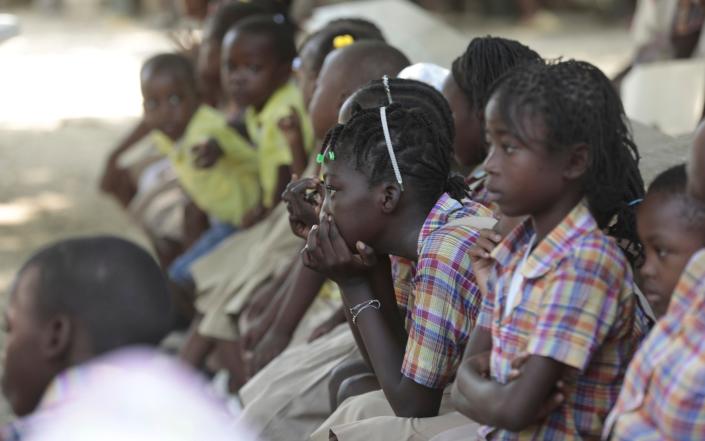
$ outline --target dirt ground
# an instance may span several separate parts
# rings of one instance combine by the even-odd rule
[[[5,292],[17,268],[34,249],[48,242],[72,235],[106,233],[123,235],[144,243],[144,239],[117,205],[97,192],[96,181],[107,153],[140,114],[141,108],[138,74],[141,61],[151,54],[172,47],[163,31],[148,28],[144,23],[106,16],[63,17],[42,15],[27,11],[17,11],[21,24],[21,35],[0,44],[0,164],[4,165],[0,177],[0,292]],[[614,73],[629,57],[632,49],[626,26],[618,23],[605,24],[590,17],[579,17],[579,26],[566,25],[550,32],[514,27],[505,22],[485,21],[478,17],[453,18],[452,23],[462,35],[468,37],[492,33],[520,39],[548,56],[562,55],[585,58],[596,63],[609,73]],[[7,420],[9,413],[0,410],[0,422]],[[663,161],[670,161],[672,157],[669,153]]]

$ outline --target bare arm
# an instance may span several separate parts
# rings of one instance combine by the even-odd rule
[[[388,400],[396,415],[402,417],[428,417],[437,415],[443,390],[429,388],[416,383],[403,375],[401,371],[406,349],[406,333],[395,302],[393,287],[387,263],[387,285],[372,276],[372,268],[380,268],[374,262],[374,251],[362,244],[358,244],[359,257],[353,256],[331,219],[323,219],[319,225],[312,228],[303,257],[306,265],[324,273],[339,284],[347,308],[374,300],[380,301],[380,308],[367,308],[358,315],[355,324],[351,325],[361,348],[367,352],[367,357]],[[350,319],[349,309],[346,313]]]
[[[457,410],[477,422],[515,432],[521,431],[543,417],[546,403],[554,396],[556,385],[570,367],[550,358],[532,355],[528,357],[520,375],[516,380],[503,384],[482,376],[465,358],[457,373],[454,395],[454,402]]]

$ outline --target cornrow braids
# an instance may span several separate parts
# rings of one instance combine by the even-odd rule
[[[425,108],[403,106],[395,97],[395,102],[387,106],[387,122],[394,152],[406,189],[413,188],[415,198],[430,209],[443,192],[448,192],[454,198],[459,200],[467,196],[466,188],[460,180],[450,176],[452,157],[452,141],[434,116],[430,116]],[[337,161],[344,161],[368,177],[371,186],[389,180],[396,181],[384,136],[379,109],[375,107],[370,109],[358,109],[346,124],[337,126],[331,131],[328,141]],[[392,93],[394,97],[394,89],[392,85]]]
[[[321,29],[311,34],[304,40],[300,46],[300,50],[307,46],[311,46],[311,59],[307,61],[308,67],[312,72],[318,73],[321,69],[327,55],[335,49],[334,44],[335,38],[342,35],[350,35],[355,41],[362,40],[375,40],[384,42],[386,41],[380,29],[373,23],[363,19],[357,18],[345,18],[332,21]]]
[[[530,62],[543,62],[542,58],[533,50],[517,41],[498,37],[486,36],[472,39],[465,52],[453,62],[451,71],[453,78],[460,88],[467,96],[474,111],[482,112],[489,97],[489,92],[494,82],[508,71],[518,65]]]
[[[621,101],[609,80],[598,68],[587,62],[571,60],[542,64],[529,64],[514,69],[499,81],[492,94],[497,99],[502,117],[520,139],[527,140],[527,117],[539,116],[546,128],[545,143],[549,150],[554,152],[582,143],[589,147],[589,166],[583,181],[583,187],[589,207],[599,227],[615,238],[631,263],[635,264],[643,258],[643,250],[636,231],[635,205],[644,198],[644,183],[638,167],[640,156],[629,130]]]
[[[396,78],[388,78],[388,83],[390,92],[393,102],[402,104],[406,108],[420,108],[424,110],[426,116],[441,128],[440,133],[447,139],[451,146],[455,135],[455,128],[452,113],[447,101],[436,89],[429,85],[420,81]],[[378,107],[390,104],[384,85],[383,80],[373,80],[357,91],[354,95],[355,103],[353,107],[353,113],[361,108]]]

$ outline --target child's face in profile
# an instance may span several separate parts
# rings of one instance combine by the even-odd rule
[[[682,220],[683,206],[687,202],[684,198],[661,192],[656,192],[648,195],[637,211],[637,226],[639,237],[644,247],[645,260],[640,270],[643,292],[658,318],[663,316],[667,310],[672,293],[682,273],[693,254],[705,244],[705,235],[701,232],[693,231],[692,225],[688,225],[686,221]]]
[[[378,213],[375,209],[375,194],[364,174],[354,169],[344,161],[337,159],[330,161],[326,161],[322,168],[324,178],[325,196],[321,210],[321,216],[332,215],[340,233],[350,249],[354,251],[357,240],[375,247],[376,228],[379,224]]]
[[[545,129],[541,118],[534,118],[522,122],[525,127],[527,141],[523,141],[516,136],[501,116],[497,99],[493,97],[488,103],[485,114],[486,126],[489,145],[489,152],[484,164],[487,175],[486,186],[489,192],[490,200],[497,203],[503,215],[512,217],[530,215],[548,208],[555,201],[559,200],[566,184],[563,176],[567,159],[561,153],[550,153],[542,140],[546,139]]]
[[[705,122],[700,124],[696,131],[696,134],[687,167],[688,182],[687,191],[689,195],[700,202],[705,203]]]
[[[49,364],[42,354],[42,350],[45,345],[44,329],[47,325],[45,321],[41,320],[36,311],[35,300],[35,287],[38,280],[39,272],[36,268],[29,267],[19,275],[12,290],[4,316],[6,339],[4,347],[2,389],[5,396],[17,416],[24,416],[33,412],[36,408],[46,388],[53,377]]]
[[[282,85],[287,81],[291,72],[291,65],[278,57],[270,37],[266,35],[242,32],[235,30],[228,33],[224,39],[222,51],[222,69],[221,74],[225,88],[237,105],[243,108],[253,106],[258,110],[262,109],[271,95]]]
[[[479,165],[483,160],[486,154],[486,148],[484,144],[484,132],[483,123],[477,112],[472,109],[472,106],[468,98],[458,85],[450,73],[444,81],[442,92],[448,102],[453,114],[455,130],[455,135],[453,147],[455,154],[456,161],[461,165],[467,167],[473,167]]]
[[[142,79],[144,118],[148,126],[152,129],[161,131],[175,142],[182,137],[188,124],[199,104],[195,90],[184,80],[175,75],[164,72],[153,73],[147,72]]]

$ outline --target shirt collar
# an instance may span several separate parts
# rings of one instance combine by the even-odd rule
[[[420,231],[417,246],[417,253],[421,253],[422,246],[428,236],[447,223],[454,213],[463,210],[463,205],[458,201],[449,196],[447,193],[443,193],[437,201],[427,216]]]
[[[590,212],[585,201],[581,201],[571,211],[536,247],[527,259],[521,270],[524,277],[528,279],[533,279],[543,276],[552,268],[559,263],[562,258],[572,252],[575,240],[599,228]],[[492,252],[492,257],[503,267],[507,267],[514,256],[521,255],[522,250],[528,245],[534,232],[531,220],[527,219],[510,233]]]

